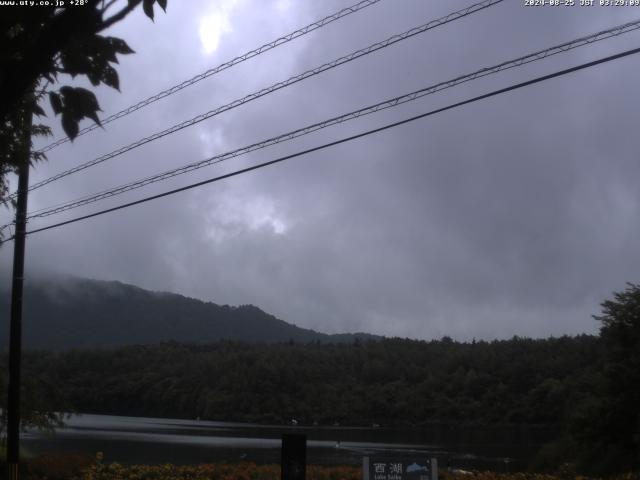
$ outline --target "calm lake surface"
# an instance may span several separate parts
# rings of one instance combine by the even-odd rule
[[[82,414],[71,417],[64,428],[60,429],[51,437],[34,431],[22,435],[23,446],[29,453],[79,452],[94,455],[99,451],[104,452],[104,462],[137,463],[169,463],[182,464],[248,461],[259,463],[278,463],[280,459],[281,434],[286,433],[300,433],[307,435],[307,459],[309,464],[361,464],[363,455],[374,455],[426,458],[437,457],[441,468],[451,467],[516,471],[525,469],[541,444],[553,437],[554,432],[550,429],[505,427],[497,428],[448,426],[438,425],[426,428],[387,428],[284,426],[137,417],[130,417]]]

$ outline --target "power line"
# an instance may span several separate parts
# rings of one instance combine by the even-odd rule
[[[530,63],[589,44],[636,30],[640,28],[640,20],[637,20],[589,35],[489,67],[409,93],[396,97],[335,117],[282,134],[241,148],[217,155],[167,171],[107,190],[53,206],[48,207],[32,212],[27,219],[41,218],[86,205],[183,174],[283,142],[291,140],[331,126],[339,124],[406,103],[451,87],[509,69]]]
[[[28,231],[27,234],[37,233],[91,218],[161,198],[255,170],[347,142],[386,130],[465,105],[555,78],[611,61],[635,54],[640,53],[640,48],[636,48],[546,75],[500,89],[415,116],[347,137],[302,151],[233,172],[219,176],[138,200],[65,221]],[[12,237],[1,242],[0,244],[10,241]]]
[[[118,156],[150,142],[171,134],[222,113],[281,89],[361,57],[437,27],[454,21],[472,14],[504,1],[505,0],[485,0],[465,8],[451,13],[445,16],[391,37],[349,54],[315,68],[311,69],[229,103],[168,128],[104,155],[31,185],[29,191],[34,190],[62,178]]]
[[[363,0],[326,17],[265,44],[195,76],[143,100],[100,121],[103,126],[158,101],[194,84],[245,61],[325,26],[333,22],[377,3],[382,0]],[[69,137],[64,137],[42,148],[39,152],[44,153],[70,141]],[[79,130],[78,137],[98,128],[96,123]]]

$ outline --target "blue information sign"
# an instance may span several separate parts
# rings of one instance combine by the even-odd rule
[[[437,480],[437,460],[434,458],[429,459],[421,458],[413,458],[373,457],[363,457],[363,480]]]

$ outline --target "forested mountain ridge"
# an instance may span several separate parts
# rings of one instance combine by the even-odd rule
[[[252,305],[230,306],[206,302],[172,293],[154,292],[119,282],[93,280],[71,277],[60,277],[27,282],[25,286],[24,304],[23,343],[26,349],[64,350],[75,348],[111,348],[129,345],[153,344],[170,341],[189,343],[207,343],[225,339],[249,342],[281,342],[291,340],[297,342],[351,342],[355,339],[375,339],[375,336],[361,333],[329,335],[298,327],[277,318]],[[7,350],[8,315],[2,315],[0,323],[0,350]],[[8,313],[10,309],[10,296],[6,288],[0,291],[0,311]]]
[[[412,426],[440,424],[521,425],[557,426],[558,436],[540,450],[536,463],[542,468],[555,468],[571,461],[582,471],[594,473],[640,471],[640,389],[640,285],[629,283],[627,289],[601,304],[602,314],[593,318],[601,324],[600,335],[536,339],[520,338],[460,343],[447,337],[430,341],[382,338],[372,342],[354,337],[351,343],[337,343],[326,335],[314,338],[289,335],[277,342],[214,341],[203,338],[110,348],[91,348],[53,351],[49,345],[23,356],[25,411],[79,412],[234,421],[283,423],[295,418],[302,424]],[[81,288],[69,296],[57,288],[43,293],[51,304],[71,305],[96,325],[96,304],[112,310],[125,298],[137,298],[126,306],[135,314],[171,332],[177,310],[193,324],[199,309],[257,313],[273,322],[274,328],[293,327],[253,307],[222,307],[169,294],[158,294],[117,283],[111,284],[107,297],[100,283],[81,281]],[[0,354],[0,396],[5,398],[7,354]],[[123,337],[140,327],[118,324]],[[164,315],[144,316],[165,307]],[[168,298],[173,301],[167,304],[157,301]]]
[[[80,412],[236,421],[284,423],[294,417],[303,423],[366,425],[415,425],[443,422],[478,424],[560,424],[576,405],[586,398],[601,361],[601,350],[598,337],[584,336],[533,340],[517,338],[490,342],[457,343],[447,339],[431,342],[394,339],[346,344],[295,343],[263,344],[220,342],[209,345],[187,345],[175,343],[120,348],[112,351],[75,351],[56,353],[38,352],[25,356],[25,368],[59,386],[63,395]]]

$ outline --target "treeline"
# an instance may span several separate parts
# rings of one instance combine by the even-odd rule
[[[539,451],[537,469],[571,463],[584,473],[640,472],[640,284],[629,283],[627,288],[602,303],[600,335],[538,339],[514,338],[502,341],[458,343],[446,337],[439,341],[387,339],[339,344],[321,344],[319,340],[266,344],[255,344],[225,341],[203,345],[171,342],[106,350],[75,350],[63,352],[32,352],[24,355],[22,407],[23,423],[50,427],[59,419],[53,412],[73,410],[86,413],[192,418],[227,421],[285,423],[294,418],[302,424],[383,425],[425,425],[434,423],[548,425],[559,425],[560,436]],[[0,368],[0,398],[6,398],[6,368]]]
[[[303,424],[382,425],[421,425],[436,422],[483,424],[561,424],[574,407],[590,395],[601,371],[602,351],[598,337],[584,335],[538,340],[515,338],[504,341],[457,343],[447,338],[430,342],[395,339],[339,345],[301,344],[292,342],[272,345],[223,342],[205,346],[168,343],[152,346],[135,346],[106,351],[89,350],[60,353],[28,353],[24,360],[27,376],[43,378],[58,386],[60,397],[77,411],[89,413],[154,416],[249,422],[286,422],[294,418]]]

